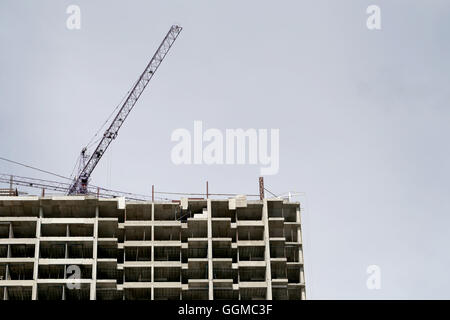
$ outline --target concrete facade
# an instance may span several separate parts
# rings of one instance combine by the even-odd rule
[[[305,299],[305,288],[301,228],[300,204],[266,198],[261,201],[248,201],[244,196],[225,200],[194,200],[182,199],[178,203],[126,202],[123,198],[103,199],[82,196],[44,197],[27,197],[9,196],[0,198],[0,300],[145,300],[174,299],[192,300],[233,299],[237,300],[266,299]]]

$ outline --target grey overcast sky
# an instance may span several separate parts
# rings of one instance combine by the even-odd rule
[[[291,190],[305,192],[303,219],[307,295],[313,299],[448,299],[450,282],[448,248],[450,240],[450,153],[448,149],[450,81],[450,2],[445,0],[405,0],[213,1],[207,0],[116,1],[96,0],[48,1],[0,0],[0,156],[23,162],[68,176],[82,147],[90,140],[142,71],[171,25],[178,22],[184,30],[93,175],[92,183],[120,190],[148,194],[153,183],[159,191],[204,192],[205,180],[210,181],[210,192],[258,193],[259,167],[254,165],[174,165],[171,160],[171,133],[178,128],[193,130],[193,120],[202,120],[205,128],[244,128],[280,128],[280,169],[278,174],[266,177],[266,187],[277,194]],[[366,9],[371,3],[381,7],[381,30],[368,30]],[[66,8],[73,3],[81,8],[81,30],[68,30]],[[47,179],[54,178],[0,161],[0,172]],[[366,268],[374,264],[381,268],[381,290],[368,290]]]

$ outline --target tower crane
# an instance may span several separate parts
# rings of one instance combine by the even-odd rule
[[[119,130],[131,111],[151,79],[180,33],[183,27],[174,24],[170,29],[145,69],[138,79],[136,83],[130,91],[109,127],[104,133],[94,152],[89,156],[87,153],[87,147],[83,148],[81,152],[78,172],[68,190],[68,195],[83,194],[87,194],[90,177],[93,171],[99,162],[113,140],[117,137]]]

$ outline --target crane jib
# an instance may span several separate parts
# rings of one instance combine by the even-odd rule
[[[68,195],[79,194],[84,194],[88,193],[88,185],[91,174],[107,149],[112,141],[117,137],[120,128],[128,116],[132,109],[163,60],[183,28],[174,24],[170,29],[140,77],[126,98],[122,106],[111,123],[109,127],[105,132],[101,140],[87,162],[79,166],[80,169],[68,191]],[[85,157],[81,156],[79,161],[84,161]],[[81,155],[84,155],[83,150]]]

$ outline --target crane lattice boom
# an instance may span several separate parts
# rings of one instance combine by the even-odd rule
[[[109,127],[105,132],[97,147],[76,177],[70,187],[68,193],[69,195],[76,194],[84,194],[88,193],[88,182],[93,171],[110,144],[117,136],[120,128],[134,106],[147,85],[177,38],[182,29],[181,26],[173,25],[167,34],[154,55],[125,100],[122,106]],[[86,150],[83,148],[81,160],[85,157]]]

